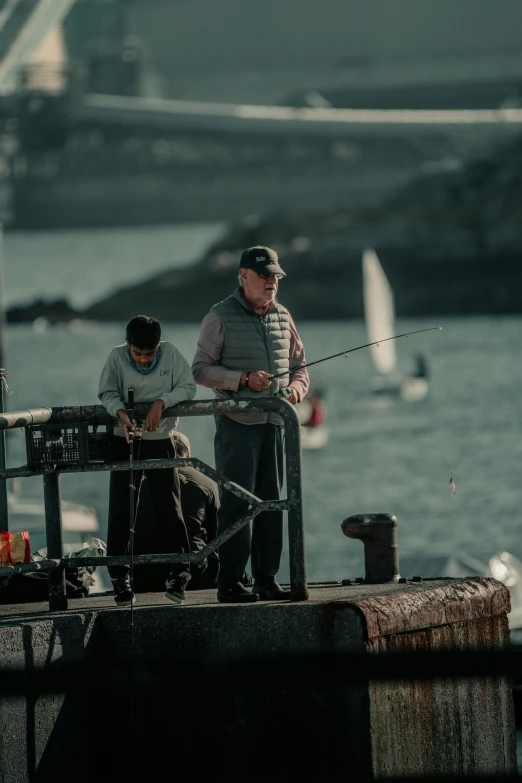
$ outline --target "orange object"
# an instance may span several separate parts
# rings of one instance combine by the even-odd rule
[[[11,533],[7,531],[0,531],[0,566],[9,566],[18,563],[25,563],[30,562],[30,545],[28,532],[21,532]]]

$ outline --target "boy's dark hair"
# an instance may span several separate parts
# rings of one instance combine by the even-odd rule
[[[141,349],[151,349],[156,348],[161,338],[161,326],[157,319],[144,315],[138,315],[131,319],[126,328],[126,337],[129,344]]]

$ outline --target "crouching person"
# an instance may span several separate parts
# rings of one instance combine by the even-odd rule
[[[128,388],[134,388],[134,403],[152,402],[143,425],[142,438],[135,440],[134,459],[139,460],[168,458],[174,455],[168,432],[179,422],[177,418],[160,418],[164,409],[194,397],[196,389],[188,363],[173,344],[161,340],[161,326],[155,318],[140,315],[130,320],[126,330],[126,342],[112,350],[101,373],[98,395],[107,412],[117,418],[112,458],[116,461],[129,461],[129,433],[136,431],[136,423],[130,421],[124,404],[128,401]],[[159,531],[168,553],[188,553],[190,548],[181,506],[179,477],[176,470],[168,469],[135,471],[135,509],[139,502],[139,490],[142,480],[147,480]],[[110,478],[107,555],[120,555],[128,553],[130,544],[130,524],[129,471],[112,471]],[[135,601],[128,566],[112,566],[109,570],[115,593],[115,601],[118,606],[130,605]],[[184,600],[186,586],[190,578],[189,564],[174,563],[166,583],[166,597],[179,604]]]
[[[198,552],[217,537],[217,513],[219,506],[217,487],[214,481],[192,466],[178,468],[180,484],[181,504],[189,541],[191,552]],[[191,566],[192,580],[190,584],[190,589],[208,589],[216,586],[219,567],[219,556],[216,550],[201,562]],[[176,430],[171,430],[170,435],[175,457],[187,459],[191,456],[190,441],[186,435]]]

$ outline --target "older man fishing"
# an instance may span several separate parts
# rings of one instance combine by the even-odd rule
[[[244,250],[239,263],[239,285],[230,297],[212,307],[203,321],[192,369],[196,383],[213,389],[218,399],[253,399],[273,395],[281,388],[289,388],[287,399],[293,404],[300,402],[308,390],[309,381],[303,345],[288,310],[275,301],[280,279],[285,276],[276,252],[269,247],[257,246]],[[275,414],[249,412],[216,416],[215,461],[217,471],[264,500],[279,499],[283,480],[282,419]],[[260,513],[253,522],[253,531],[246,525],[221,547],[218,598],[220,602],[245,602],[259,600],[280,600],[290,598],[289,592],[282,589],[277,580],[283,541],[283,519],[280,510]],[[237,519],[246,513],[246,504],[230,492],[220,491],[220,508],[218,514],[218,532],[224,531]],[[241,581],[250,555],[254,585],[251,593]]]

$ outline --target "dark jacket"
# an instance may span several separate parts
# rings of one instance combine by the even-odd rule
[[[182,509],[192,552],[200,550],[217,536],[217,511],[219,507],[217,488],[212,480],[193,467],[178,468],[180,483]],[[205,589],[216,586],[219,566],[219,556],[217,550],[200,564],[191,566],[192,579],[187,589]]]
[[[190,544],[193,552],[201,550],[208,542],[213,540],[217,534],[217,511],[219,504],[216,485],[212,480],[193,467],[178,468],[181,492],[181,504]]]

